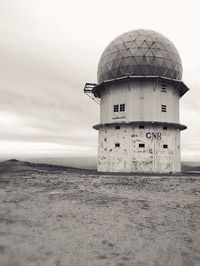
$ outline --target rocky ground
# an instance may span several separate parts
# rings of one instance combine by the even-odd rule
[[[43,266],[84,265],[151,266],[167,265],[172,266],[200,266],[200,175],[164,176],[99,175],[94,171],[72,169],[74,168],[46,166],[11,161],[6,164],[0,164],[0,266],[25,266],[34,265]]]

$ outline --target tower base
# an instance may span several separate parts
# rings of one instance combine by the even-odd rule
[[[120,123],[122,124],[115,124],[103,125],[98,128],[99,132],[98,166],[97,167],[97,171],[104,172],[151,173],[178,173],[181,171],[180,150],[180,128],[176,124],[172,125],[155,123],[141,124],[137,124],[133,125]]]

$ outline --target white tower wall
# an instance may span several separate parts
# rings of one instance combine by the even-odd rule
[[[147,80],[133,81],[114,83],[104,86],[104,90],[101,91],[100,116],[100,124],[94,127],[99,130],[98,164],[97,171],[110,172],[155,172],[159,173],[180,172],[181,168],[180,155],[180,128],[178,127],[179,121],[179,92],[173,85],[164,83],[161,81],[151,81]],[[125,104],[125,111],[120,111],[120,104]],[[114,105],[118,105],[118,111],[114,112]]]
[[[126,121],[159,121],[168,122],[179,123],[179,92],[171,85],[167,85],[161,82],[151,81],[131,81],[115,84],[111,84],[106,86],[104,91],[101,92],[100,113],[100,123],[108,123]],[[113,112],[113,106],[116,104],[125,104],[125,112]],[[167,112],[161,112],[161,105],[167,105]],[[163,92],[162,85],[166,85],[166,91],[167,92]]]

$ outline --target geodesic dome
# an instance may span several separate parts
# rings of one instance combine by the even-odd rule
[[[98,66],[98,74],[97,72],[98,83],[117,78],[131,76],[158,76],[172,79],[181,80],[182,76],[182,66],[181,59],[177,50],[173,43],[160,33],[154,31],[148,30],[140,29],[124,33],[113,40],[105,49],[100,59]]]

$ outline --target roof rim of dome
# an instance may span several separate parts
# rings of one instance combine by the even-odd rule
[[[141,79],[146,80],[151,79],[149,80],[165,81],[171,83],[175,85],[179,92],[179,97],[181,98],[189,89],[182,80],[172,79],[166,77],[158,76],[126,76],[124,77],[120,77],[104,81],[95,85],[92,91],[95,97],[100,97],[100,90],[104,89],[106,84],[126,81],[129,80],[143,80]]]

